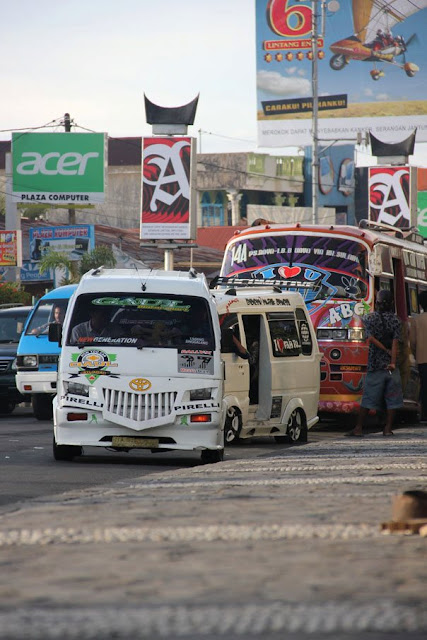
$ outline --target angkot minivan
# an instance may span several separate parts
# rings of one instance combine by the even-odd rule
[[[199,452],[203,463],[222,461],[224,450],[223,429],[225,416],[223,404],[223,366],[221,361],[219,320],[216,306],[203,274],[187,272],[98,268],[83,276],[72,298],[63,327],[51,323],[49,337],[60,351],[56,394],[53,403],[54,430],[53,449],[55,460],[70,460],[92,447],[122,452],[143,449],[154,452],[175,450]]]
[[[222,335],[222,356],[225,366],[224,399],[227,413],[224,431],[225,444],[230,444],[242,439],[258,436],[273,436],[277,442],[299,443],[307,441],[307,433],[318,421],[318,408],[320,384],[320,363],[321,357],[314,329],[301,294],[297,292],[280,293],[270,287],[239,287],[213,291],[219,317]],[[236,350],[234,337],[247,349],[248,357],[244,357]]]

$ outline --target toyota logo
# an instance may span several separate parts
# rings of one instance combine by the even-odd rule
[[[151,382],[148,380],[144,378],[135,378],[130,381],[129,386],[132,390],[143,392],[141,391],[146,391],[151,388]]]

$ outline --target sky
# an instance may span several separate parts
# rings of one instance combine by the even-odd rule
[[[0,102],[0,140],[10,140],[11,130],[30,129],[50,124],[44,131],[63,131],[61,123],[64,113],[70,113],[76,131],[106,132],[113,137],[150,135],[152,130],[145,117],[144,94],[154,103],[167,107],[183,105],[200,96],[194,125],[189,127],[189,134],[198,139],[198,152],[209,153],[248,151],[270,152],[257,146],[257,125],[255,0],[65,0],[16,0],[2,5],[2,29],[0,65],[2,84],[2,98]],[[296,152],[294,146],[282,152]]]
[[[150,135],[152,131],[145,118],[144,93],[153,103],[166,107],[185,105],[199,95],[199,101],[194,125],[189,127],[189,134],[198,138],[198,152],[246,151],[256,149],[255,0],[65,0],[16,0],[2,5],[1,71],[2,97],[0,104],[0,140],[10,139],[10,129],[38,127],[62,118],[67,111],[76,125],[98,132],[106,132],[113,137]],[[62,131],[62,126],[45,130]]]

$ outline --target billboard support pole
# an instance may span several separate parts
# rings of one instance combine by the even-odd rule
[[[21,220],[20,211],[18,212],[17,204],[12,200],[13,182],[12,175],[13,171],[12,166],[12,157],[11,153],[5,153],[5,175],[6,179],[5,184],[5,229],[10,230],[21,230]],[[5,276],[5,281],[20,281],[20,267],[8,267]]]

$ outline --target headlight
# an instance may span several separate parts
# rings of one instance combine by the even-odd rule
[[[37,368],[38,366],[38,356],[36,355],[24,355],[26,356],[22,356],[22,365],[23,367],[32,368]]]
[[[347,329],[323,328],[319,328],[317,331],[317,338],[320,340],[347,340]]]
[[[361,341],[359,342],[365,341],[365,331],[363,327],[352,327],[348,329],[348,339],[352,341]]]
[[[190,391],[190,401],[203,400],[207,400],[211,399],[211,391],[210,387],[205,389],[199,389]]]
[[[89,387],[80,383],[76,382],[64,382],[64,388],[65,394],[70,394],[89,397]]]
[[[17,370],[17,358],[14,358],[11,364],[11,369],[15,371]]]

